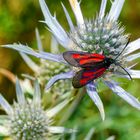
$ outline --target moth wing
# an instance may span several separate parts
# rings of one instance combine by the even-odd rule
[[[102,62],[105,58],[105,56],[100,54],[92,53],[82,52],[72,51],[68,51],[63,53],[63,58],[71,65],[77,67],[81,67],[85,68],[88,67],[92,67],[97,64]]]
[[[74,88],[80,88],[84,86],[90,82],[96,79],[102,75],[103,75],[104,71],[105,73],[106,68],[102,67],[99,68],[95,67],[94,68],[90,67],[91,68],[85,68],[77,72],[73,78],[72,83]]]
[[[63,58],[71,65],[76,67],[80,67],[80,65],[78,61],[80,58],[80,56],[86,54],[83,52],[71,51],[67,51],[63,53]],[[77,56],[77,57],[74,56],[78,55]]]

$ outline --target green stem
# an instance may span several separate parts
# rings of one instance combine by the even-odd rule
[[[63,118],[60,120],[59,125],[63,124],[63,123],[69,119],[70,117],[75,111],[80,102],[85,94],[85,90],[83,88],[78,90],[74,89],[72,93],[75,95],[76,93],[76,98],[72,103],[68,110],[66,112]]]

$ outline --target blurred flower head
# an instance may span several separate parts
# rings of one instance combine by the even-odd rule
[[[107,0],[102,0],[100,8],[99,13],[94,19],[90,20],[84,20],[83,16],[81,11],[80,4],[77,0],[69,0],[71,6],[77,22],[77,24],[75,27],[67,10],[63,4],[62,5],[65,14],[70,28],[70,32],[68,33],[64,30],[57,20],[55,16],[53,17],[50,12],[44,0],[39,0],[42,11],[44,15],[45,19],[44,23],[48,26],[53,35],[57,40],[66,50],[79,51],[85,52],[102,54],[113,59],[115,59],[119,54],[118,61],[131,76],[133,78],[140,78],[140,70],[134,70],[131,68],[135,65],[129,62],[134,60],[140,57],[139,53],[137,54],[130,54],[132,53],[140,48],[140,39],[136,40],[137,41],[130,42],[125,50],[124,49],[128,41],[128,35],[124,33],[124,28],[119,24],[118,18],[120,14],[125,1],[126,0],[117,0],[111,1],[111,7],[107,14],[105,14],[107,2]],[[135,108],[140,109],[140,102],[134,97],[128,93],[123,89],[119,86],[120,85],[111,79],[115,76],[122,77],[128,79],[128,75],[121,70],[117,65],[112,64],[106,72],[99,78],[93,81],[86,85],[86,89],[88,94],[94,102],[98,108],[101,114],[103,121],[105,117],[104,111],[103,104],[97,92],[97,86],[99,81],[103,81],[111,90]],[[48,89],[57,81],[63,79],[70,79],[74,77],[77,72],[77,68],[69,65],[64,59],[62,54],[55,54],[44,52],[36,52],[30,48],[24,45],[19,45],[5,45],[5,47],[12,48],[24,53],[25,53],[41,58],[61,63],[69,66],[69,71],[62,73],[58,74],[51,78],[46,87]]]
[[[34,72],[35,77],[37,77],[39,81],[42,85],[46,84],[50,79],[52,77],[60,73],[63,73],[68,71],[69,70],[69,66],[55,62],[52,63],[51,61],[40,59],[39,63],[38,64],[35,62],[29,57],[25,54],[24,53],[20,53],[22,57],[26,63]],[[57,82],[53,87],[46,91],[47,93],[51,93],[54,97],[56,99],[57,97],[58,101],[60,99],[64,99],[68,97],[69,97],[71,90],[73,89],[70,81],[68,80],[61,80]],[[58,44],[54,37],[52,37],[51,44],[51,48],[50,48],[52,53],[57,53],[59,52],[58,48]],[[38,29],[36,29],[36,37],[38,50],[41,52],[43,52],[43,48],[40,36]]]
[[[72,129],[65,129],[64,127],[60,127],[52,126],[52,119],[50,119],[61,110],[61,109],[69,102],[67,101],[62,102],[53,108],[49,110],[44,110],[42,106],[41,105],[41,97],[40,88],[38,83],[35,79],[34,85],[35,91],[34,89],[33,99],[29,98],[26,98],[22,90],[19,82],[17,78],[16,83],[16,88],[17,102],[14,102],[13,106],[12,106],[6,101],[2,95],[0,95],[0,104],[3,108],[7,114],[7,115],[0,116],[0,120],[2,123],[0,126],[0,133],[4,135],[5,136],[9,136],[13,138],[14,139],[30,140],[34,139],[35,140],[44,140],[49,137],[53,137],[53,134],[58,134],[69,133],[73,132]]]

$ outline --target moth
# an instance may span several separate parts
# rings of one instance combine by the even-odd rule
[[[63,57],[71,66],[78,67],[80,68],[78,72],[77,71],[74,77],[73,76],[72,84],[74,88],[80,88],[84,86],[94,80],[102,76],[105,72],[110,66],[112,64],[118,65],[119,66],[129,75],[130,79],[132,79],[129,73],[117,62],[117,58],[119,57],[126,47],[127,47],[128,43],[127,43],[125,47],[123,49],[120,54],[117,55],[115,59],[110,58],[105,56],[104,54],[92,53],[85,52],[73,51],[68,51],[63,53]]]

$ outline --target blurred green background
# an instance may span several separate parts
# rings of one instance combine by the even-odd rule
[[[95,128],[95,132],[92,139],[95,140],[104,140],[108,137],[114,135],[116,140],[140,140],[140,111],[133,108],[124,101],[115,95],[109,90],[105,88],[105,92],[100,92],[100,95],[104,104],[106,115],[106,121],[102,122],[98,111],[91,100],[86,94],[82,101],[70,118],[64,125],[71,128],[75,126],[78,127],[79,131],[77,135],[77,140],[82,140],[89,130],[93,127]],[[45,50],[49,50],[51,35],[47,29],[46,29],[44,24],[39,22],[39,20],[43,20],[44,18],[41,11],[38,0],[0,0],[0,44],[9,44],[16,42],[20,42],[24,44],[27,44],[32,47],[36,48],[35,30],[36,26],[40,31],[41,37]],[[140,37],[140,0],[127,0],[121,13],[120,20],[126,28],[126,33],[131,33],[131,40],[134,40]],[[21,77],[21,73],[27,73],[32,74],[33,72],[29,69],[20,56],[17,52],[9,49],[0,48],[0,72],[2,67]],[[84,17],[89,18],[93,18],[96,14],[99,9],[100,5],[100,0],[82,0],[81,7]],[[56,16],[59,21],[67,31],[69,30],[63,10],[59,0],[47,0],[46,2],[49,8],[52,13],[56,12]],[[5,98],[12,102],[15,97],[15,91],[14,86],[11,81],[6,78],[1,74],[0,75],[0,92],[4,93]],[[124,83],[123,86],[124,88],[135,96],[139,98],[140,94],[140,80],[135,80],[131,82],[120,81]],[[70,7],[68,0],[61,0],[64,4],[69,12],[74,22],[75,22],[74,16]],[[110,2],[108,1],[107,9],[109,10]],[[140,64],[138,64],[136,68],[140,68]],[[137,62],[140,61],[138,58]]]

